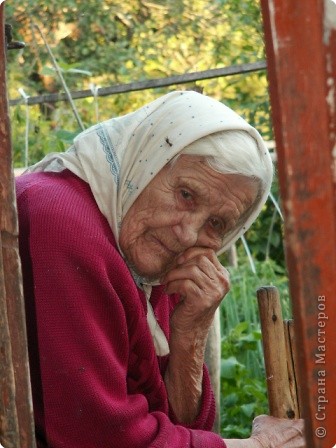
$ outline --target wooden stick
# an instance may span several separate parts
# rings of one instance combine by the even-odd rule
[[[291,320],[284,320],[284,332],[286,344],[286,354],[289,384],[289,390],[293,401],[294,411],[294,416],[292,417],[299,418],[300,416],[300,410],[298,394],[298,379],[297,374],[296,351],[294,343],[295,338],[294,329],[294,322],[291,318]]]
[[[33,420],[28,361],[27,345],[20,262],[18,252],[18,229],[12,167],[10,129],[8,110],[5,68],[6,52],[5,53],[3,3],[0,7],[0,194],[0,349],[0,374],[0,442],[7,448],[32,448],[36,446]]]
[[[261,321],[262,335],[266,373],[270,415],[282,418],[294,418],[296,415],[296,407],[291,394],[290,385],[287,362],[286,342],[283,327],[283,322],[279,296],[277,288],[271,286],[260,288],[257,292],[258,302]]]

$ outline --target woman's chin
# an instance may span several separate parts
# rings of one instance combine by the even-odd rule
[[[164,275],[165,271],[163,270],[150,270],[146,268],[147,269],[140,269],[135,266],[133,269],[137,275],[144,279],[145,283],[160,283],[160,278]]]
[[[136,262],[131,265],[132,268],[136,273],[138,275],[144,279],[146,283],[160,283],[160,278],[168,272],[173,266],[175,260],[170,260],[164,263],[163,260],[155,260],[156,262],[153,262],[154,260],[148,261],[146,264],[144,259],[142,259],[141,262],[136,263]]]

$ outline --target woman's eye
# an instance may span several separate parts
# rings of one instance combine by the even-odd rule
[[[183,190],[183,188],[180,192],[183,199],[187,200],[191,200],[192,198],[192,197],[191,193],[186,190]]]
[[[224,228],[223,223],[220,219],[216,218],[210,218],[209,221],[210,224],[213,229],[219,233],[222,233],[223,229]]]

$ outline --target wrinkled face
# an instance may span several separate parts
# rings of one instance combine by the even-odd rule
[[[210,248],[217,252],[221,247],[224,235],[233,228],[241,217],[254,202],[258,193],[258,183],[249,178],[239,175],[220,174],[209,167],[201,156],[181,155],[173,165],[167,165],[159,172],[131,206],[123,220],[121,228],[119,241],[121,249],[129,264],[139,275],[153,280],[158,278],[173,267],[177,256],[189,248],[195,246]]]

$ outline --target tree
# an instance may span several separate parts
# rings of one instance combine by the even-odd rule
[[[18,37],[29,45],[18,57],[10,56],[11,84],[13,90],[20,83],[32,94],[47,90],[58,91],[60,87],[52,71],[49,58],[34,23],[38,24],[47,38],[60,64],[66,71],[67,84],[74,89],[87,88],[90,81],[101,84],[121,83],[182,73],[254,61],[263,58],[263,47],[259,6],[256,0],[232,1],[218,0],[171,0],[163,1],[131,0],[126,3],[114,0],[87,0],[84,5],[81,0],[51,0],[44,2],[12,0],[6,4],[7,20],[13,24]],[[261,95],[265,96],[266,84],[264,76],[257,75],[252,77],[245,77],[208,82],[204,87],[209,93],[236,103],[241,107],[246,95],[256,99]],[[80,69],[90,72],[90,76],[81,75],[73,69]],[[125,107],[122,100],[120,106]]]

